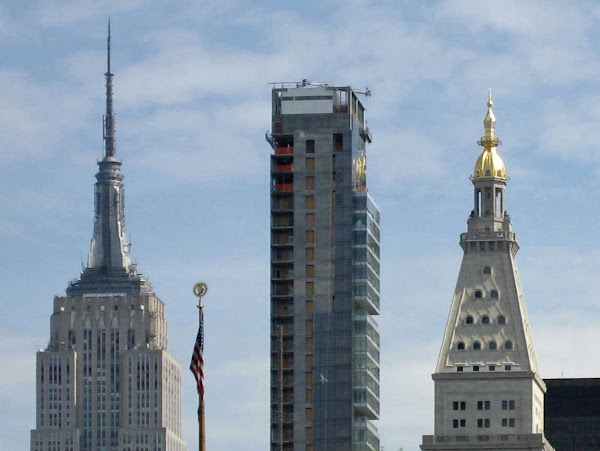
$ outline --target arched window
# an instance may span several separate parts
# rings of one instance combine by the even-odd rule
[[[483,274],[491,274],[492,270],[490,266],[485,266],[483,269]]]
[[[512,341],[507,341],[504,346],[505,349],[507,350],[511,350],[513,349],[513,345]]]
[[[488,349],[492,350],[496,350],[497,348],[497,343],[495,341],[491,341],[488,346]]]
[[[465,344],[462,342],[458,342],[457,345],[457,350],[464,350],[465,348]]]
[[[481,343],[477,341],[476,340],[473,344],[473,349],[476,350],[481,350]]]
[[[490,293],[490,297],[496,299],[498,298],[498,291],[496,290],[492,290]]]
[[[486,315],[482,317],[482,324],[490,324],[490,317]]]
[[[487,176],[491,176],[491,172],[490,170],[486,170],[485,175]]]
[[[472,315],[471,317],[470,315],[466,317],[466,324],[472,324],[474,323],[474,319]]]
[[[476,292],[475,290],[475,298],[478,298],[479,299],[483,297],[483,294],[481,290],[477,290]]]
[[[501,314],[498,318],[498,324],[505,324],[506,322],[506,317],[502,315]]]

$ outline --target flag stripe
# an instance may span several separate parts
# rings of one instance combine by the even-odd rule
[[[201,310],[199,327],[194,347],[190,365],[190,369],[196,380],[198,392],[203,400],[204,397],[204,371],[203,348],[204,344],[203,323],[203,313]]]

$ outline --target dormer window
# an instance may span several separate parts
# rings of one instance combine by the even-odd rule
[[[490,293],[490,297],[494,299],[497,299],[499,297],[498,292],[497,290],[492,290]]]
[[[464,350],[465,348],[465,344],[462,342],[458,342],[457,345],[457,350]]]
[[[492,350],[496,350],[497,348],[497,343],[495,341],[491,341],[488,346],[488,349]]]
[[[513,349],[513,345],[512,341],[507,341],[504,346],[505,349],[507,350],[511,350]]]
[[[490,317],[486,315],[484,316],[483,316],[481,321],[483,325],[484,324],[490,324]]]
[[[498,324],[506,324],[506,317],[502,315],[500,315],[497,320]]]
[[[481,343],[477,341],[476,340],[473,344],[473,349],[476,350],[481,350]]]
[[[480,299],[483,297],[483,294],[481,290],[476,290],[475,293],[475,298]]]
[[[490,275],[492,271],[491,267],[489,266],[485,266],[483,269],[483,274],[485,274]]]
[[[469,315],[470,316],[467,316],[466,320],[466,324],[472,324],[474,323],[474,319],[473,316]]]

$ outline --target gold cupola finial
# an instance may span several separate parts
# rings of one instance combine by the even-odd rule
[[[488,94],[487,108],[487,113],[483,121],[484,124],[485,134],[478,143],[484,148],[475,165],[473,176],[473,180],[484,178],[498,178],[506,181],[506,172],[504,162],[497,152],[497,147],[503,143],[495,136],[496,118],[492,109],[493,105],[492,97],[490,88]]]
[[[492,108],[493,104],[491,90],[489,87],[488,96],[488,100],[487,104],[488,108],[487,113],[484,119],[485,135],[483,141],[495,142],[495,133],[496,119]]]

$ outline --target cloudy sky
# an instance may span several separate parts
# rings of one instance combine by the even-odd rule
[[[270,125],[270,82],[307,79],[373,90],[373,96],[364,99],[374,140],[368,151],[368,186],[382,208],[382,409],[379,427],[385,450],[417,450],[421,435],[433,433],[433,384],[431,380],[462,255],[458,240],[472,206],[472,186],[468,178],[478,154],[488,86],[493,89],[498,135],[509,175],[507,206],[522,244],[518,259],[542,377],[598,377],[600,360],[589,355],[600,339],[600,279],[595,272],[600,262],[600,151],[599,8],[594,1],[371,1],[365,0],[277,1],[207,0],[195,3],[128,0],[37,2],[5,0],[0,7],[0,171],[1,326],[0,331],[0,450],[27,449],[35,412],[35,351],[47,345],[53,295],[63,294],[69,280],[77,278],[88,252],[92,229],[94,175],[102,149],[106,19],[112,17],[117,147],[126,178],[127,226],[132,236],[133,256],[167,307],[171,351],[184,367],[184,438],[196,448],[195,385],[187,367],[197,328],[193,283],[205,279],[211,288],[206,303],[207,443],[212,450],[265,450],[269,439],[269,152],[263,135]]]

